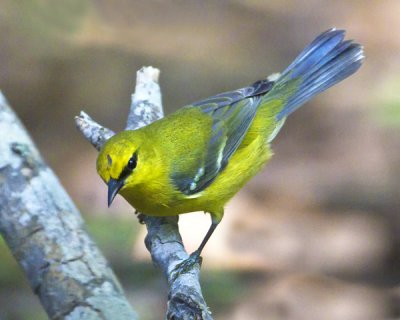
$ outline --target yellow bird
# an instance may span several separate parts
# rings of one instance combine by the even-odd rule
[[[220,94],[184,107],[170,115],[138,130],[124,131],[115,135],[104,144],[97,159],[97,170],[102,179],[108,184],[108,204],[110,205],[117,193],[121,194],[132,206],[145,215],[160,216],[171,216],[196,211],[202,211],[210,213],[212,220],[211,226],[199,247],[178,269],[184,270],[199,260],[202,249],[223,217],[225,204],[265,165],[272,155],[270,144],[282,126],[287,116],[313,97],[354,73],[358,70],[364,57],[362,47],[356,43],[344,40],[344,30],[331,29],[323,33],[307,46],[286,70],[274,79],[271,77],[244,88]]]

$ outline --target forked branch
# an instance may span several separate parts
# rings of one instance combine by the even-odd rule
[[[171,273],[177,264],[188,258],[188,255],[184,248],[178,228],[178,217],[162,218],[144,216],[144,220],[148,231],[145,242],[154,262],[161,268],[169,284],[167,319],[181,320],[188,319],[211,320],[212,318],[202,295],[199,279],[200,273],[200,267],[196,267],[188,273],[181,274],[173,280]],[[159,70],[151,67],[145,67],[137,72],[137,80],[135,92],[132,96],[132,102],[125,130],[134,130],[149,124],[154,121],[163,117],[163,110],[161,102],[161,92],[158,82]],[[113,135],[112,131],[101,126],[84,113],[76,118],[77,127],[88,141],[99,151],[104,142]]]

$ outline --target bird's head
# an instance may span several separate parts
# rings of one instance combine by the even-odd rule
[[[134,131],[126,131],[115,135],[108,140],[101,149],[97,159],[97,171],[100,176],[108,186],[108,206],[110,206],[113,200],[120,190],[121,191],[128,186],[136,183],[137,177],[140,170],[140,136],[135,136]]]

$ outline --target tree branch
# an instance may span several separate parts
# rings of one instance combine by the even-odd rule
[[[16,259],[23,268],[32,289],[39,298],[50,319],[137,319],[136,315],[125,298],[121,287],[106,260],[85,231],[81,216],[54,174],[41,158],[34,144],[0,92],[0,204],[0,231]],[[104,129],[97,135],[102,136],[110,131]]]
[[[169,284],[167,319],[196,319],[213,320],[203,297],[199,281],[200,271],[199,266],[195,267],[191,272],[179,275],[176,279],[172,279],[171,272],[177,264],[188,258],[188,255],[184,248],[177,224],[178,217],[161,218],[145,216],[143,220],[147,227],[148,233],[145,240],[146,246],[151,254],[153,262],[161,268]],[[151,67],[145,67],[137,72],[137,80],[135,92],[132,96],[132,102],[125,130],[134,130],[149,124],[154,121],[163,117],[163,110],[161,102],[161,92],[158,83],[159,70]],[[82,115],[76,118],[78,128],[87,140],[97,149],[101,147],[100,143],[104,143],[109,137],[105,132],[110,133],[110,129],[105,129],[88,117],[82,119]]]
[[[88,115],[83,111],[81,111],[79,116],[75,117],[75,122],[77,127],[95,148],[99,151],[102,145],[111,137],[115,134],[113,131],[98,124]]]

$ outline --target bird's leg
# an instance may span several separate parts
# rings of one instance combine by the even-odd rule
[[[172,279],[175,280],[177,276],[181,275],[179,274],[187,273],[192,270],[195,264],[197,264],[201,265],[202,260],[201,255],[201,253],[209,239],[215,230],[219,223],[221,219],[215,219],[213,215],[212,217],[212,221],[211,225],[201,243],[197,250],[190,254],[189,258],[176,265],[171,275]]]
[[[219,223],[219,222],[220,221],[216,222],[213,220],[211,225],[205,236],[202,241],[198,249],[191,254],[195,253],[198,254],[199,257],[201,253],[209,239],[215,230]]]

